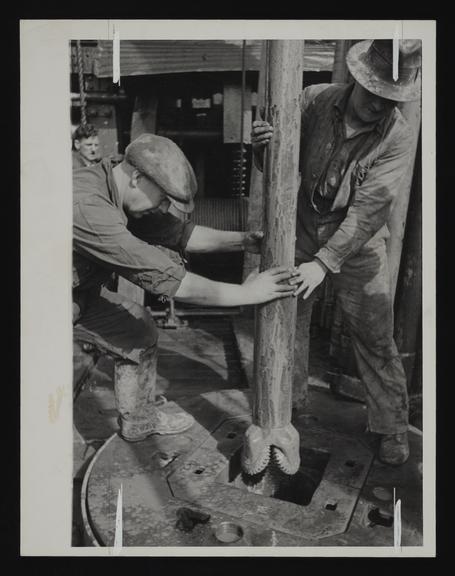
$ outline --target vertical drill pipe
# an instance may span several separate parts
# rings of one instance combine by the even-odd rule
[[[267,107],[268,121],[274,126],[274,134],[266,151],[264,170],[264,199],[263,203],[264,227],[264,237],[261,256],[261,270],[280,265],[294,267],[296,206],[297,198],[301,116],[300,107],[300,96],[302,89],[303,61],[303,41],[278,41],[268,41]],[[291,422],[296,310],[296,298],[289,297],[258,306],[256,312],[256,330],[254,364],[255,395],[253,409],[253,422],[265,429],[282,428]]]

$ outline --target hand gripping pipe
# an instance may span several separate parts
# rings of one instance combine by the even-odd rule
[[[261,270],[280,265],[294,267],[296,206],[297,198],[301,114],[300,110],[303,70],[303,41],[279,41],[266,41],[267,58],[266,97],[267,121],[274,126],[274,134],[266,150],[264,168],[263,228],[264,232],[261,259]],[[282,471],[288,474],[295,474],[300,466],[299,435],[291,423],[296,311],[297,299],[291,296],[258,306],[256,312],[254,368],[253,424],[246,430],[242,452],[242,467],[245,473],[255,475],[267,467],[272,456]]]

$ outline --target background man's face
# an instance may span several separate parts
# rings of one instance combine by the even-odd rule
[[[128,215],[134,218],[139,218],[147,214],[159,212],[165,214],[168,210],[170,205],[170,201],[162,188],[144,175],[139,173],[136,179],[135,187],[130,187],[127,208]]]
[[[100,145],[98,136],[91,136],[88,138],[84,138],[80,140],[76,139],[74,143],[76,150],[78,150],[82,157],[91,162],[95,161],[99,159],[99,145]]]
[[[351,95],[352,108],[357,118],[366,123],[376,122],[389,114],[392,109],[397,105],[397,102],[383,98],[372,93],[363,88],[360,84],[356,83]]]

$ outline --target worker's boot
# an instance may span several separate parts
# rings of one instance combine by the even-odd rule
[[[383,463],[394,466],[400,465],[406,462],[409,456],[409,445],[407,432],[387,435],[382,436],[379,452],[379,458]]]
[[[165,403],[156,402],[155,393],[157,350],[156,346],[143,352],[139,364],[120,360],[115,361],[115,392],[117,407],[120,414],[120,435],[126,440],[132,442],[140,441],[152,434],[174,434],[183,432],[191,427],[194,422],[194,417],[184,412],[172,412]]]
[[[121,430],[120,434],[122,438],[130,442],[138,442],[145,439],[152,434],[165,435],[182,433],[190,428],[194,423],[194,419],[190,414],[183,412],[173,412],[165,413],[162,409],[154,408],[145,418],[132,421],[120,418]]]

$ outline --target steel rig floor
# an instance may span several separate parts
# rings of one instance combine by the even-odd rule
[[[310,382],[308,411],[292,421],[301,438],[301,468],[295,476],[287,477],[272,465],[265,473],[252,478],[242,474],[239,459],[243,433],[251,421],[250,394],[244,372],[247,343],[240,341],[238,349],[229,321],[195,321],[187,328],[162,331],[159,369],[161,389],[171,401],[167,405],[168,411],[183,408],[195,417],[195,424],[186,433],[172,436],[153,436],[137,444],[126,443],[116,433],[116,413],[113,398],[111,368],[108,362],[101,364],[75,406],[75,495],[73,545],[111,546],[114,542],[118,493],[122,487],[123,546],[237,546],[394,546],[394,499],[401,501],[401,546],[422,546],[422,471],[421,434],[416,430],[410,430],[411,457],[405,465],[394,468],[383,465],[375,457],[379,438],[366,432],[366,412],[364,404],[335,397],[324,384],[314,363]]]

